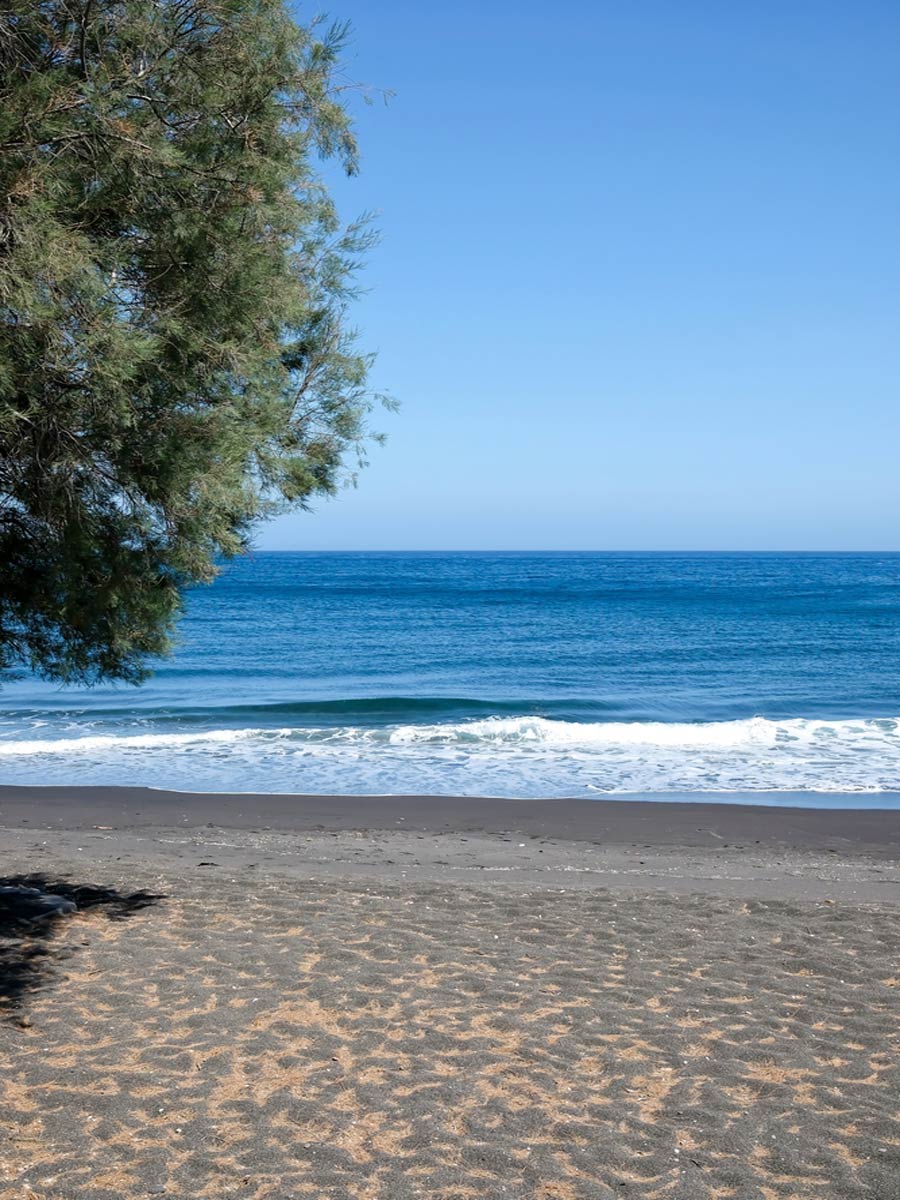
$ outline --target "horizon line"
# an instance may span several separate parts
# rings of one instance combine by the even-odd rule
[[[834,554],[900,555],[900,548],[894,549],[883,548],[869,549],[839,548],[832,549],[802,548],[775,549],[771,548],[737,549],[717,548],[679,548],[675,549],[645,548],[630,549],[618,548],[577,548],[559,549],[535,547],[531,548],[473,548],[457,547],[451,548],[397,547],[316,548],[268,548],[250,547],[246,554],[275,553],[343,554],[369,553],[374,554],[620,554]]]

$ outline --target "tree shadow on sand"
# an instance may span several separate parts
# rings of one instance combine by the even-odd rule
[[[67,913],[99,908],[107,919],[114,921],[126,920],[139,910],[155,904],[165,896],[144,891],[126,894],[111,888],[53,880],[41,874],[0,877],[0,1016],[17,1010],[25,997],[51,982],[56,964],[71,956],[75,952],[57,941],[58,935],[65,930]]]

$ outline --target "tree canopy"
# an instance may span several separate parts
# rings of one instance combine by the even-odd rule
[[[60,680],[141,679],[148,657],[167,652],[185,586],[213,579],[217,561],[244,550],[255,521],[285,505],[307,505],[314,495],[331,493],[367,441],[369,357],[358,352],[346,318],[356,261],[372,240],[365,221],[343,230],[318,167],[321,158],[335,158],[349,174],[357,170],[357,148],[338,64],[346,29],[294,23],[283,0],[5,0],[0,24],[0,669],[23,666]]]

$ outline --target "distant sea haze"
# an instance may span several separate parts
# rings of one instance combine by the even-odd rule
[[[857,793],[860,802],[893,804],[900,789],[900,554],[396,553],[261,553],[229,565],[214,586],[190,592],[179,651],[141,688],[62,689],[25,678],[5,684],[0,695],[0,783],[138,784],[191,790],[550,797],[640,793],[779,793],[787,801],[828,804],[837,793]]]

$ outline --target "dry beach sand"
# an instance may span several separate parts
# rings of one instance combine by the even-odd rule
[[[4,872],[166,894],[164,899],[126,914],[104,903],[62,919],[49,931],[4,928],[0,1168],[1,1200],[159,1196],[269,1198],[591,1200],[610,1197],[759,1200],[894,1200],[900,1196],[900,813],[784,810],[684,804],[179,796],[133,790],[0,789]]]

